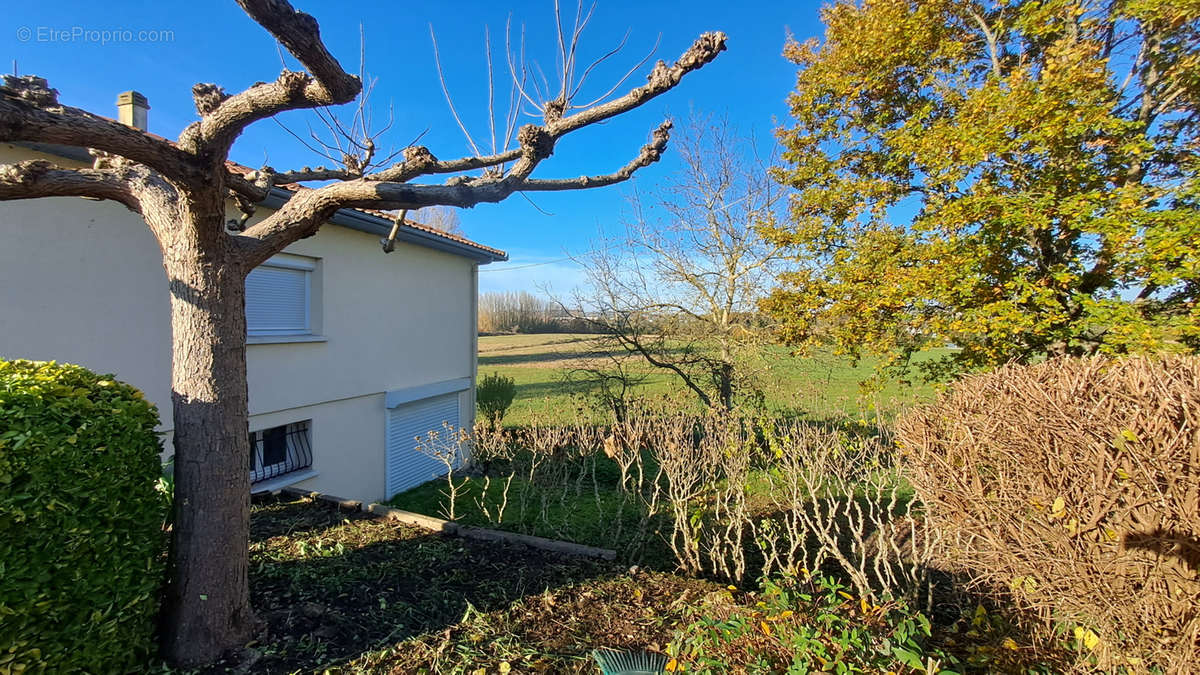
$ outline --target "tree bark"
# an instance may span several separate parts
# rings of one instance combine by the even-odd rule
[[[729,335],[730,328],[727,311],[721,315],[720,360],[717,377],[718,385],[718,394],[724,411],[731,411],[733,407],[733,381],[735,369]]]
[[[175,461],[175,510],[170,582],[164,607],[162,647],[166,660],[179,665],[197,665],[212,662],[229,649],[246,643],[256,630],[256,619],[249,603],[248,576],[249,493],[248,394],[246,372],[245,272],[218,236],[206,242],[195,236],[182,236],[163,252],[170,287],[173,346],[172,389]],[[200,228],[183,227],[193,234]]]

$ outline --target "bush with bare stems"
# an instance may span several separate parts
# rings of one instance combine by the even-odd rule
[[[464,486],[465,480],[455,472],[465,464],[468,457],[472,436],[468,430],[457,428],[447,423],[443,423],[443,430],[431,430],[424,436],[415,437],[416,451],[440,463],[446,470],[444,477],[447,487],[443,493],[445,507],[440,515],[449,520],[456,520],[456,508],[458,497]]]
[[[1028,367],[1005,367],[993,373],[966,378],[932,404],[906,415],[897,425],[905,469],[928,513],[928,523],[947,536],[950,560],[975,575],[979,582],[1016,600],[1056,628],[1068,627],[1082,651],[1100,668],[1141,670],[1153,663],[1169,672],[1191,672],[1200,655],[1200,357],[1055,360]]]
[[[932,547],[910,497],[911,491],[896,472],[889,439],[801,421],[777,421],[752,414],[714,410],[702,414],[643,403],[610,426],[538,424],[515,430],[478,425],[471,442],[473,467],[479,472],[482,491],[473,498],[479,513],[492,526],[618,548],[628,562],[671,560],[683,572],[741,582],[756,575],[824,570],[837,572],[864,597],[900,596],[919,590]],[[450,477],[446,499],[457,499],[461,492]],[[452,503],[442,509],[451,514],[462,513]]]
[[[806,422],[792,421],[763,425],[771,469],[764,473],[770,488],[765,492],[776,512],[774,520],[759,520],[759,543],[764,556],[764,570],[781,572],[812,571],[835,566],[863,597],[914,594],[922,589],[938,536],[926,529],[910,488],[897,469],[890,434],[868,435],[831,432],[828,428]]]

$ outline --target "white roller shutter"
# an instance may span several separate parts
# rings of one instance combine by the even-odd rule
[[[251,271],[246,280],[246,311],[248,335],[285,335],[306,334],[310,332],[309,315],[309,270],[263,264]]]
[[[386,489],[387,498],[445,474],[446,469],[444,464],[417,451],[415,438],[422,437],[432,430],[443,431],[445,422],[456,428],[460,425],[459,393],[455,392],[403,404],[389,410],[387,420]]]

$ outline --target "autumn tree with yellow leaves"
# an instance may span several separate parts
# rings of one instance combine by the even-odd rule
[[[842,0],[824,9],[825,40],[788,44],[785,55],[799,67],[796,87],[789,100],[794,124],[778,131],[786,151],[776,177],[796,189],[789,223],[766,233],[805,262],[763,305],[783,322],[783,339],[798,345],[828,344],[855,357],[869,351],[885,355],[882,369],[903,372],[915,352],[935,345],[960,348],[921,366],[930,377],[1059,355],[1197,350],[1200,346],[1200,231],[1197,122],[1200,93],[1200,4],[1165,0],[865,0]]]

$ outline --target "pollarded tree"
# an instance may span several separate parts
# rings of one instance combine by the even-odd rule
[[[175,514],[171,580],[164,610],[164,654],[175,663],[204,663],[248,639],[257,625],[248,597],[249,452],[247,412],[245,278],[249,271],[297,239],[312,235],[341,207],[407,210],[442,205],[460,207],[503,200],[514,193],[581,189],[615,184],[659,159],[668,141],[669,123],[661,125],[633,160],[611,174],[564,179],[533,178],[532,174],[563,136],[626,112],[675,87],[685,75],[712,61],[725,46],[723,33],[703,34],[672,66],[659,61],[644,84],[602,103],[580,107],[571,102],[578,82],[574,61],[580,26],[560,42],[561,88],[537,105],[543,120],[514,129],[514,144],[492,153],[441,161],[424,147],[406,147],[399,162],[373,168],[374,143],[363,142],[346,155],[342,167],[281,171],[265,168],[245,175],[226,166],[231,147],[245,127],[285,111],[337,105],[355,100],[363,91],[361,79],[347,73],[323,45],[316,20],[282,0],[238,0],[243,10],[282,44],[308,72],[283,71],[277,79],[230,95],[214,84],[198,84],[192,88],[199,117],[172,142],[58,102],[56,92],[36,77],[5,77],[0,93],[0,141],[49,143],[90,149],[96,159],[92,168],[63,168],[41,160],[0,166],[0,200],[77,196],[118,201],[141,215],[159,243],[170,290],[173,343],[172,390],[175,461]],[[231,200],[248,211],[276,185],[323,181],[320,187],[299,190],[276,211],[239,232],[227,227],[226,206]],[[415,183],[416,178],[453,174],[445,183]],[[521,88],[520,96],[532,105],[535,101]],[[460,175],[482,169],[478,176]]]
[[[1200,347],[1200,215],[1197,211],[1200,125],[1200,13],[1195,4],[1158,0],[928,0],[841,1],[824,10],[825,41],[788,45],[786,55],[799,66],[797,86],[789,101],[795,124],[778,132],[787,150],[778,177],[797,188],[790,225],[771,234],[810,263],[767,303],[787,327],[786,338],[799,343],[829,340],[853,355],[867,349],[889,355],[901,369],[911,353],[928,346],[956,345],[962,349],[931,363],[931,376],[1060,354],[1119,353]]]

